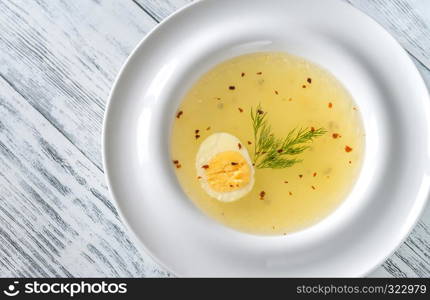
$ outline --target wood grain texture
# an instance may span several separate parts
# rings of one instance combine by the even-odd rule
[[[133,243],[124,231],[106,187],[101,163],[100,138],[105,102],[114,79],[124,61],[136,44],[158,22],[192,0],[39,0],[35,1],[15,0],[1,0],[0,5],[0,276],[50,276],[168,276],[145,253],[138,253]],[[428,86],[430,86],[429,52],[430,0],[344,0],[364,11],[392,33],[413,57]],[[430,277],[430,207],[427,208],[420,221],[402,246],[379,268],[370,276],[419,277]]]
[[[0,79],[0,267],[0,276],[53,277],[103,276],[112,277],[137,276],[163,276],[168,274],[160,271],[148,257],[142,257],[124,232],[115,208],[112,203],[102,174],[98,168],[91,162],[18,93],[4,79]]]
[[[121,66],[134,47],[155,24],[154,20],[132,2],[111,0],[96,1],[80,0],[72,1],[44,0],[36,1],[14,0],[0,1],[0,74],[6,79],[44,116],[90,159],[96,165],[102,170],[100,136],[105,104],[112,84]]]

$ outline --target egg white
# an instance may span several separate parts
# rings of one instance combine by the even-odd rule
[[[222,202],[233,202],[245,196],[248,192],[252,190],[254,183],[254,168],[251,159],[245,146],[238,138],[228,133],[220,132],[222,133],[215,133],[206,138],[201,144],[198,152],[196,156],[196,166],[197,174],[201,179],[199,180],[202,187],[208,195]],[[248,184],[240,189],[228,192],[219,192],[212,190],[205,175],[205,171],[201,166],[208,164],[211,159],[218,154],[227,151],[234,151],[238,152],[242,155],[249,167],[250,171],[250,180]],[[242,146],[240,150],[238,146],[239,142]]]

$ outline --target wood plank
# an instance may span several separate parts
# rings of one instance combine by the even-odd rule
[[[430,1],[424,0],[371,0],[345,0],[354,6],[373,18],[393,35],[406,50],[428,68],[430,68]]]
[[[158,23],[175,11],[187,4],[191,3],[194,0],[165,0],[161,1],[157,0],[132,0],[136,3],[146,12],[152,16]]]
[[[122,64],[135,46],[155,24],[155,21],[131,1],[118,1],[114,0],[94,1],[81,0],[73,1],[57,1],[43,0],[37,1],[9,0],[0,2],[0,73],[13,87],[74,144],[96,165],[101,169],[100,137],[105,103],[114,80]]]
[[[51,277],[105,276],[109,277],[140,276],[168,276],[148,256],[140,254],[124,231],[115,209],[110,200],[103,173],[90,161],[4,80],[0,78],[0,272],[0,276]]]
[[[430,1],[422,0],[342,0],[352,5],[373,18],[393,35],[407,51],[427,67],[430,68]],[[150,14],[159,22],[172,13],[183,6],[194,0],[167,0],[163,1],[151,0],[132,0],[139,4],[144,10]]]

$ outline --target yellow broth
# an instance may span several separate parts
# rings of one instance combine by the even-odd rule
[[[343,200],[351,189],[358,176],[363,158],[364,144],[364,134],[359,111],[350,95],[336,78],[324,69],[302,58],[282,53],[274,53],[268,52],[243,55],[221,63],[202,76],[191,88],[182,100],[173,124],[171,139],[171,157],[178,180],[186,195],[206,214],[227,226],[237,230],[254,234],[267,235],[287,234],[308,227],[330,214]],[[255,109],[259,103],[267,114],[267,118],[276,137],[285,137],[293,128],[324,128],[328,132],[310,143],[311,148],[297,156],[304,161],[286,169],[255,169],[255,186],[246,196],[234,202],[224,203],[210,197],[201,187],[196,174],[195,162],[200,143],[212,133],[226,132],[238,137],[252,158],[254,154],[254,145],[252,123],[250,115],[251,108]],[[263,190],[265,194],[264,199],[259,196]]]

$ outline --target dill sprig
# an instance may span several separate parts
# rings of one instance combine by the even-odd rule
[[[279,138],[275,137],[267,120],[267,113],[262,110],[261,105],[258,105],[255,111],[251,108],[251,116],[254,134],[254,152],[253,163],[256,168],[269,168],[280,169],[290,167],[302,161],[301,159],[288,157],[290,156],[294,156],[302,153],[309,148],[308,144],[318,137],[326,133],[326,130],[322,128],[316,129],[300,128],[291,130],[285,138]]]

